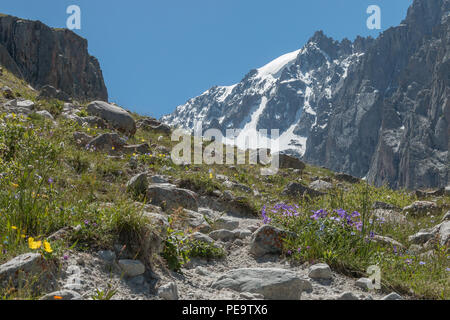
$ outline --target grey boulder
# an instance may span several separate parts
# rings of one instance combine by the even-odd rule
[[[221,276],[212,284],[212,288],[217,289],[230,289],[239,292],[244,292],[255,293],[263,295],[265,299],[274,300],[299,300],[303,291],[309,291],[313,288],[308,280],[300,278],[295,272],[277,268],[244,268],[232,270]]]
[[[87,109],[88,115],[96,116],[101,118],[107,122],[114,128],[119,131],[128,135],[134,135],[136,131],[136,124],[134,120],[129,113],[125,110],[117,106],[101,101],[93,101],[88,105]]]

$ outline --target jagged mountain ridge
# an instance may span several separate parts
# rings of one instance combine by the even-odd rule
[[[226,129],[233,128],[242,129],[242,134],[263,129],[280,129],[280,150],[303,155],[306,148],[306,141],[312,128],[321,125],[318,121],[317,113],[324,114],[328,112],[330,99],[334,92],[339,86],[341,80],[345,78],[349,67],[360,58],[365,48],[373,39],[357,38],[354,43],[346,39],[339,42],[325,36],[323,32],[319,30],[302,49],[289,53],[278,58],[261,68],[250,71],[239,84],[231,86],[215,86],[198,97],[190,100],[184,105],[178,107],[175,112],[162,118],[167,123],[187,129],[192,129],[195,121],[203,121],[203,129],[214,128],[220,129],[226,135]]]
[[[411,189],[425,187],[440,187],[449,184],[449,125],[450,120],[449,91],[449,0],[437,0],[433,1],[415,0],[409,10],[406,18],[400,26],[388,29],[376,39],[358,37],[353,43],[346,39],[339,42],[327,37],[321,32],[317,32],[302,49],[279,58],[262,68],[250,72],[239,84],[229,87],[214,87],[197,97],[178,107],[174,113],[163,117],[162,121],[175,126],[192,129],[195,120],[202,120],[205,128],[219,128],[225,133],[226,128],[236,128],[244,131],[277,128],[281,130],[280,149],[301,157],[308,162],[369,179],[370,183],[377,185],[387,184],[394,188],[405,187]]]

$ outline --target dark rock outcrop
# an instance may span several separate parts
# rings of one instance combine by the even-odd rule
[[[21,77],[37,89],[49,85],[63,92],[67,95],[78,100],[108,100],[108,95],[99,63],[96,58],[88,54],[88,45],[87,41],[68,29],[53,29],[38,21],[30,21],[7,15],[0,15],[0,64],[16,75]]]

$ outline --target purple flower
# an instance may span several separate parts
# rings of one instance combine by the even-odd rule
[[[287,253],[288,255],[292,255],[292,251],[290,249]]]
[[[87,225],[89,225],[89,221],[88,220],[84,220],[84,224]]]
[[[420,261],[419,264],[421,265],[425,265],[426,263],[422,261]]]
[[[69,258],[69,256],[68,255],[64,255],[63,258],[64,260],[68,260]]]
[[[450,272],[450,268],[446,268],[446,271],[449,272]]]
[[[411,264],[412,263],[412,259],[407,259],[404,261],[408,264]]]
[[[263,223],[265,224],[269,224],[272,220],[271,218],[267,217],[266,212],[266,207],[265,204],[262,210]]]
[[[54,180],[51,178],[49,178],[48,181],[49,184],[53,184]]]

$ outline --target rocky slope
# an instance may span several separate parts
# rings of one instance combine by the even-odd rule
[[[68,29],[53,29],[38,21],[30,21],[11,16],[0,14],[0,63],[16,75],[22,78],[38,90],[45,85],[50,85],[62,91],[70,97],[81,100],[91,100],[98,99],[107,101],[108,95],[100,66],[96,58],[88,54],[88,42]]]
[[[228,87],[215,87],[177,108],[175,112],[162,118],[165,123],[192,129],[195,120],[202,120],[206,128],[220,128],[224,133],[227,128],[242,129],[246,133],[261,129],[280,129],[279,149],[301,157],[311,163],[366,178],[376,185],[386,184],[396,188],[442,187],[449,183],[449,72],[449,0],[428,1],[424,0],[415,0],[401,25],[387,30],[376,39],[358,37],[353,43],[345,39],[340,42],[328,38],[321,32],[317,32],[302,49],[283,56],[263,67],[252,71],[238,84]]]

